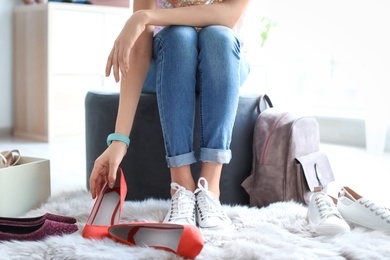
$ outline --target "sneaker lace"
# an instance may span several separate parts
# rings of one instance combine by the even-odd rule
[[[381,216],[382,219],[386,219],[389,224],[390,222],[390,211],[389,209],[376,204],[372,201],[368,199],[364,199],[362,198],[359,202],[367,208],[371,208],[370,209],[373,213],[374,211],[376,215]]]
[[[171,183],[171,188],[177,191],[175,193],[172,197],[172,201],[170,211],[170,218],[171,220],[175,220],[185,218],[189,218],[194,221],[195,217],[194,211],[195,199],[192,193],[176,183]]]
[[[328,195],[322,195],[324,196],[319,196],[315,199],[316,203],[317,206],[320,213],[320,217],[323,218],[327,218],[332,215],[338,216],[339,217],[341,216],[334,203],[330,201],[330,200],[325,197]]]
[[[197,204],[200,209],[201,213],[201,219],[203,220],[210,217],[224,217],[225,213],[223,212],[222,207],[219,201],[211,196],[208,191],[208,185],[207,180],[202,177],[199,182],[198,183],[198,187],[195,191],[194,193],[197,194]],[[201,184],[201,180],[203,180],[204,184],[204,185]]]

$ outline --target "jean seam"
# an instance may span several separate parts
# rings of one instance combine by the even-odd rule
[[[162,131],[163,133],[165,146],[167,155],[170,154],[170,149],[169,138],[165,138],[166,136],[166,132],[165,123],[163,119],[164,117],[164,109],[163,98],[159,98],[162,94],[162,88],[161,84],[162,80],[161,79],[163,72],[164,66],[162,65],[164,60],[163,43],[163,41],[157,35],[156,40],[157,42],[158,40],[158,47],[157,60],[159,60],[162,62],[157,62],[157,66],[159,66],[160,67],[156,70],[160,72],[159,73],[156,78],[157,78],[156,82],[157,86],[156,90],[157,98],[157,102],[160,109],[159,110],[161,123]],[[162,33],[162,31],[159,32]]]
[[[198,71],[199,75],[198,75],[199,93],[199,110],[200,128],[200,146],[204,146],[204,130],[203,113],[203,109],[202,102],[203,102],[202,98],[203,94],[202,77],[202,71],[200,67],[201,66],[198,66]],[[198,58],[198,65],[200,62],[200,60]]]

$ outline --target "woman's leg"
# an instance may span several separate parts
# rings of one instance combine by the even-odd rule
[[[155,37],[154,44],[154,52],[156,64],[156,91],[162,129],[164,137],[167,163],[171,173],[171,189],[172,201],[171,208],[163,221],[185,224],[191,224],[195,225],[195,197],[193,193],[195,189],[195,183],[191,172],[190,165],[196,161],[193,149],[193,133],[195,113],[196,97],[195,87],[198,56],[197,45],[197,33],[195,29],[191,27],[181,26],[169,26],[160,31]]]
[[[167,164],[171,171],[172,181],[193,191],[195,186],[190,169],[190,165],[196,161],[193,149],[193,133],[195,109],[195,93],[197,58],[197,33],[194,28],[185,26],[171,26],[165,28],[155,36],[154,45],[154,49],[156,64],[156,91],[164,140],[165,144]]]
[[[238,104],[239,96],[239,87],[248,73],[247,66],[241,66],[245,63],[241,58],[239,41],[231,29],[220,26],[210,26],[200,30],[198,44],[199,48],[198,87],[200,95],[201,147],[201,151],[200,160],[203,162],[196,192],[198,225],[202,228],[212,228],[228,226],[232,223],[229,217],[224,213],[219,200],[220,190],[220,180],[223,164],[229,163],[231,158],[230,142]]]
[[[199,64],[198,87],[200,95],[201,142],[201,161],[203,161],[200,177],[204,177],[208,182],[208,189],[217,197],[219,197],[219,186],[221,173],[223,164],[229,163],[231,156],[230,144],[239,98],[239,87],[244,81],[249,71],[246,62],[241,58],[239,41],[232,30],[226,27],[220,26],[210,26],[203,29],[199,32]]]

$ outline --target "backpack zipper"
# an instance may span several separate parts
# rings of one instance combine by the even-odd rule
[[[282,119],[283,117],[287,115],[287,112],[285,112],[281,114],[274,123],[271,129],[271,130],[267,136],[264,147],[261,157],[261,159],[260,164],[264,164],[267,153],[268,152],[269,144],[275,131],[277,126]]]

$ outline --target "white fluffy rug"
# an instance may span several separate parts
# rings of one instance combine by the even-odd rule
[[[316,235],[308,224],[306,217],[307,210],[305,206],[292,202],[274,203],[268,207],[260,209],[241,206],[224,206],[227,213],[235,223],[235,230],[230,232],[212,231],[203,232],[205,245],[197,259],[321,259],[384,259],[390,257],[390,235],[377,231],[373,231],[358,227],[353,228],[350,233],[329,237]],[[115,242],[108,238],[101,240],[89,240],[82,237],[81,232],[94,202],[87,191],[80,191],[68,192],[52,197],[38,209],[29,212],[26,216],[37,216],[49,212],[56,214],[73,216],[78,220],[79,232],[61,237],[50,237],[43,241],[31,242],[0,242],[0,259],[116,259],[182,259],[179,257],[166,251],[149,248],[132,247]],[[144,201],[129,201],[125,202],[122,222],[135,221],[161,221],[169,207],[169,201],[148,199]]]

